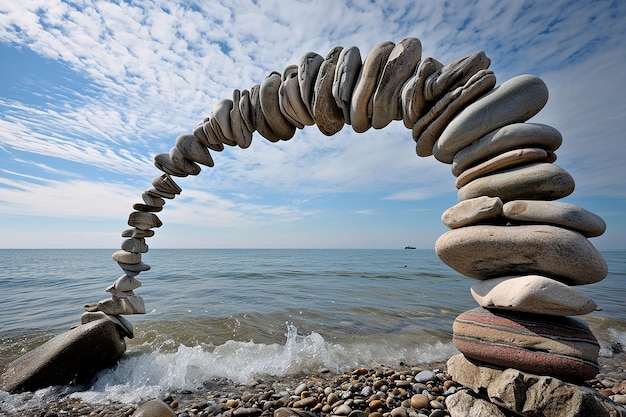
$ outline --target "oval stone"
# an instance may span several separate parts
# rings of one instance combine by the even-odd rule
[[[465,171],[459,175],[455,183],[455,187],[459,188],[476,179],[487,175],[497,171],[515,166],[524,165],[531,163],[547,161],[548,157],[548,152],[542,149],[536,148],[525,148],[512,150],[501,154],[494,157]]]
[[[544,149],[550,151],[554,151],[559,148],[562,143],[562,136],[559,131],[549,125],[530,123],[514,123],[492,131],[458,152],[454,157],[452,164],[452,171],[453,175],[458,176],[468,168],[497,155],[516,148],[529,147],[534,147]]]
[[[547,102],[548,96],[548,90],[545,84],[540,78],[530,75],[520,75],[507,81],[465,108],[450,122],[435,144],[433,151],[435,158],[444,163],[452,163],[455,154],[489,132],[512,123],[523,122],[529,119],[539,112]]]
[[[489,310],[479,307],[463,313],[456,318],[453,324],[453,343],[465,356],[485,363],[507,368],[514,368],[522,371],[540,375],[547,375],[570,381],[583,381],[595,377],[599,370],[598,361],[599,343],[584,321],[570,317],[559,317]]]
[[[551,201],[517,200],[506,203],[503,208],[503,212],[504,216],[512,221],[559,225],[573,229],[588,237],[594,237],[602,235],[606,229],[606,224],[603,219],[599,216],[576,205],[563,202]]]
[[[596,309],[597,305],[591,298],[572,287],[555,280],[538,275],[527,275],[527,276],[495,278],[478,282],[471,287],[471,293],[475,301],[482,307],[548,315],[567,316],[574,316],[588,314]]]
[[[549,163],[536,163],[513,168],[482,177],[470,182],[458,190],[458,201],[483,196],[500,197],[503,202],[519,199],[546,200],[556,200],[570,195],[574,190],[575,182],[572,176],[559,166]]]
[[[440,236],[435,245],[436,253],[443,262],[463,275],[480,280],[511,275],[537,274],[550,277],[571,285],[581,285],[595,283],[605,278],[608,272],[607,264],[602,256],[583,234],[567,229],[548,225],[503,226],[483,225],[475,225],[451,230]]]
[[[503,204],[499,198],[493,197],[482,196],[476,198],[465,200],[446,210],[442,215],[442,222],[447,226],[452,229],[463,227],[483,221],[501,216]]]

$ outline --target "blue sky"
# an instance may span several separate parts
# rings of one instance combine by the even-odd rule
[[[499,84],[521,73],[540,75],[550,90],[549,104],[531,121],[555,126],[565,137],[556,163],[570,172],[576,180],[576,191],[566,199],[602,216],[609,226],[606,234],[591,241],[600,249],[626,249],[626,138],[626,80],[626,2],[618,1],[370,1],[119,1],[4,0],[0,6],[0,248],[117,248],[132,206],[160,172],[152,164],[153,155],[169,151],[178,135],[188,133],[209,114],[217,100],[232,97],[232,89],[247,89],[262,82],[266,75],[296,63],[302,54],[311,50],[323,56],[336,45],[359,47],[363,59],[374,44],[386,40],[397,42],[408,36],[420,38],[424,54],[447,63],[483,49],[490,58]],[[446,229],[439,219],[444,210],[456,203],[456,189],[449,165],[417,156],[410,132],[398,121],[383,129],[357,134],[347,124],[338,134],[327,138],[314,125],[297,132],[292,140],[273,144],[256,133],[249,149],[227,148],[221,153],[212,152],[216,167],[203,169],[199,176],[175,179],[184,191],[158,214],[164,224],[148,242],[151,248],[193,247],[212,248],[399,248],[410,245],[429,249]]]

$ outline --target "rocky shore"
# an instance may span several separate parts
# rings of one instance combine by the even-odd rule
[[[281,377],[264,377],[243,385],[224,379],[207,380],[196,391],[181,391],[166,393],[162,397],[135,404],[114,403],[108,404],[92,404],[84,403],[69,395],[45,407],[0,415],[33,417],[114,416],[159,417],[163,416],[196,417],[222,416],[227,417],[256,417],[267,416],[282,417],[299,416],[402,417],[442,417],[451,415],[446,405],[446,398],[453,394],[466,389],[447,373],[445,363],[434,363],[427,366],[401,363],[392,369],[387,367],[378,367],[374,369],[355,369],[338,375],[324,369],[312,374]],[[597,377],[583,385],[595,389],[598,394],[618,404],[626,404],[626,367],[609,366],[605,365]]]

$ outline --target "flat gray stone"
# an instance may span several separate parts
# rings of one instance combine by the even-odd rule
[[[568,196],[573,192],[575,185],[574,179],[567,171],[556,165],[549,163],[536,163],[512,168],[473,180],[458,190],[458,200],[460,201],[485,195],[499,198],[505,203],[512,200],[521,199],[546,200],[556,200]]]
[[[150,269],[150,265],[141,262],[134,264],[129,264],[118,262],[118,264],[122,270],[123,270],[126,275],[133,277],[137,275],[141,272],[142,272],[146,271]]]
[[[184,157],[177,147],[171,147],[169,155],[170,159],[175,167],[189,175],[197,175],[201,172],[201,168],[194,162]]]
[[[163,153],[157,154],[154,158],[154,164],[156,168],[167,174],[179,177],[185,177],[189,175],[183,170],[176,167],[173,163],[170,157],[170,153]]]
[[[591,313],[598,307],[591,298],[572,287],[550,278],[538,275],[527,275],[525,276],[494,278],[478,282],[471,287],[471,295],[479,305],[485,308],[492,308],[537,314],[564,316],[576,316]]]
[[[138,288],[142,285],[140,281],[133,277],[126,275],[122,275],[110,286],[105,290],[108,292],[115,290],[119,292],[125,292],[132,291],[137,288]]]
[[[331,50],[322,64],[321,64],[315,84],[312,111],[313,109],[313,117],[320,132],[327,136],[331,136],[340,131],[343,127],[345,123],[342,110],[336,103],[332,92],[336,66],[341,52],[343,48],[338,46]]]
[[[463,85],[475,74],[482,70],[488,69],[491,61],[482,50],[465,57],[457,60],[447,65],[440,70],[428,77],[425,84],[424,91],[424,96],[427,101],[437,101],[443,96],[454,89]]]
[[[254,125],[254,129],[266,139],[272,142],[276,142],[282,139],[272,130],[264,114],[261,103],[260,91],[261,85],[255,85],[250,90],[250,94],[251,114]],[[294,134],[295,132],[295,126],[294,128]]]
[[[245,149],[251,145],[252,139],[252,132],[243,120],[240,109],[241,97],[241,91],[237,89],[233,89],[233,107],[230,111],[230,115],[231,129],[232,129],[235,141],[240,148]],[[195,160],[190,157],[189,159]]]
[[[351,124],[350,117],[350,108],[352,95],[362,66],[362,62],[360,52],[356,45],[345,49],[340,52],[336,66],[332,89],[332,94],[338,107],[342,109],[344,120],[346,124]]]
[[[450,122],[437,141],[433,150],[435,158],[444,163],[452,163],[455,154],[486,134],[498,128],[514,123],[526,121],[539,112],[547,102],[548,96],[548,90],[545,84],[540,78],[530,75],[522,75],[507,81],[465,108]]]
[[[128,229],[124,230],[121,234],[122,237],[142,238],[150,237],[154,236],[154,231],[152,230],[145,230],[134,228],[130,229]]]
[[[402,88],[405,83],[411,76],[414,72],[421,59],[422,47],[420,40],[413,37],[409,37],[403,39],[395,45],[388,57],[379,79],[373,98],[372,128],[379,129],[386,127],[393,120],[402,120],[402,109],[400,104]]]
[[[201,129],[195,129],[194,134],[207,148],[215,151],[220,152],[224,150],[224,144],[217,135],[211,124],[211,116],[201,125]]]
[[[534,274],[555,278],[569,285],[581,285],[595,283],[605,278],[608,271],[607,264],[602,256],[582,234],[568,229],[547,225],[497,226],[490,225],[476,225],[451,230],[440,236],[435,245],[436,253],[443,262],[461,274],[479,280],[508,276]]]
[[[480,70],[469,79],[466,84],[458,87],[446,94],[438,101],[431,108],[426,115],[422,116],[414,125],[412,129],[412,134],[413,138],[416,142],[416,153],[420,156],[424,157],[432,155],[433,147],[435,143],[443,131],[455,116],[459,112],[469,104],[492,89],[496,83],[496,78],[492,71]]]
[[[255,127],[254,122],[252,116],[252,108],[250,98],[250,91],[245,89],[241,91],[239,99],[239,109],[242,120],[249,131],[253,133],[255,131]],[[213,149],[210,146],[209,149]]]
[[[353,130],[358,133],[366,132],[371,127],[371,120],[373,113],[373,97],[381,75],[385,65],[395,45],[391,42],[387,41],[383,41],[375,45],[365,58],[362,68],[352,95],[350,110],[350,118]]]
[[[135,264],[141,261],[141,253],[135,253],[124,250],[120,250],[112,253],[112,259],[117,262],[119,262],[131,264]]]
[[[149,250],[148,246],[143,238],[129,238],[131,239],[126,239],[122,242],[121,249],[124,251],[135,253],[145,253]]]
[[[501,217],[503,204],[501,200],[497,197],[492,197],[482,196],[458,202],[455,206],[448,209],[443,213],[441,218],[443,223],[450,228],[454,229],[470,225],[479,223],[486,220]]]
[[[422,115],[426,113],[427,105],[427,101],[424,95],[424,89],[426,81],[429,76],[440,70],[444,66],[440,62],[433,58],[427,57],[420,62],[413,76],[406,81],[402,88],[401,97],[403,122],[406,128],[411,129]]]
[[[540,148],[549,151],[554,151],[559,148],[562,143],[562,136],[559,131],[548,125],[532,123],[515,123],[497,129],[490,132],[468,146],[458,152],[454,157],[452,165],[452,171],[453,175],[458,176],[465,170],[497,155],[516,148]]]
[[[320,67],[324,59],[321,55],[313,52],[307,52],[300,57],[298,65],[298,79],[301,97],[309,113],[310,117],[313,117],[313,111],[312,106],[314,95],[315,84]]]
[[[214,167],[214,162],[207,148],[200,143],[193,135],[181,135],[176,140],[176,149],[187,159],[209,167]]]
[[[506,203],[503,208],[503,215],[513,222],[529,223],[550,224],[566,227],[577,231],[587,237],[594,237],[602,235],[606,229],[606,224],[601,217],[576,205],[563,202],[553,201],[517,200]]]
[[[132,212],[129,216],[128,225],[142,230],[147,230],[153,228],[162,226],[162,222],[160,220],[155,214],[147,212]]]
[[[537,148],[523,148],[505,152],[464,171],[459,175],[455,182],[455,186],[459,188],[476,179],[498,171],[520,165],[525,165],[538,162],[543,162],[549,159],[548,151]]]
[[[0,377],[0,389],[12,393],[27,391],[32,391],[56,385],[66,385],[73,384],[88,385],[98,372],[116,364],[125,351],[126,345],[118,330],[117,326],[110,320],[99,320],[80,326],[54,337],[48,341],[8,364]]]
[[[177,194],[179,194],[182,192],[182,188],[176,184],[174,180],[168,174],[164,174],[153,178],[151,182],[153,186],[157,189],[161,191]]]

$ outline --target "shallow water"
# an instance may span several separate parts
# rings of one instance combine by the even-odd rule
[[[474,281],[463,277],[442,264],[431,250],[155,250],[144,255],[144,259],[153,269],[138,276],[143,285],[134,292],[144,298],[148,314],[128,317],[135,327],[136,338],[128,341],[128,352],[116,368],[102,372],[94,387],[73,395],[90,402],[124,401],[132,403],[175,389],[192,389],[208,379],[226,377],[243,384],[260,375],[292,375],[325,368],[337,372],[356,367],[382,365],[392,366],[401,362],[430,363],[445,360],[456,352],[451,342],[451,324],[458,314],[476,306],[468,290]],[[107,250],[0,250],[0,277],[3,293],[0,310],[0,367],[79,320],[83,304],[109,298],[104,289],[122,274]],[[603,252],[609,266],[609,276],[600,283],[577,288],[593,297],[603,310],[584,316],[602,344],[602,355],[609,357],[616,347],[626,346],[626,312],[623,306],[623,295],[626,288],[626,251]],[[0,408],[15,409],[30,403],[49,399],[68,388],[58,388],[19,396],[0,393]]]

